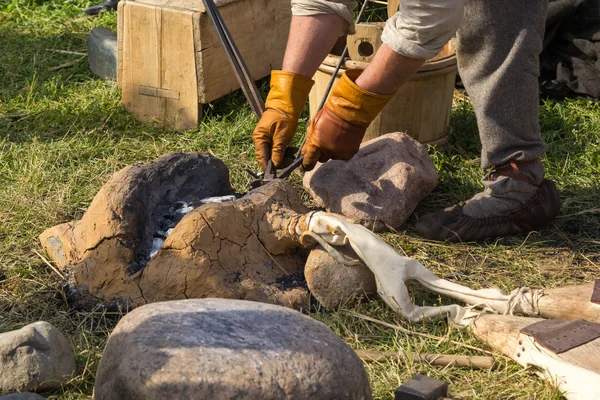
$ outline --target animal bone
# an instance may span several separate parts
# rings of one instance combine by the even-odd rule
[[[523,288],[514,291],[508,295],[498,289],[488,289],[474,290],[462,285],[439,278],[418,261],[401,255],[376,235],[362,226],[348,222],[336,215],[323,212],[315,212],[305,216],[306,231],[300,233],[303,237],[316,235],[329,245],[342,246],[349,244],[375,275],[379,295],[387,304],[404,318],[412,322],[427,321],[448,315],[449,320],[459,325],[466,325],[472,317],[480,314],[472,309],[474,307],[490,309],[500,313],[511,314],[517,312],[529,315],[536,315],[536,304],[542,292]],[[438,307],[418,306],[412,303],[405,282],[413,279],[428,289],[464,302],[473,307],[462,307],[455,304]]]

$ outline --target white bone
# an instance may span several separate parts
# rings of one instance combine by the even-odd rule
[[[500,313],[520,312],[529,315],[536,315],[537,300],[542,293],[523,288],[514,291],[509,295],[498,289],[486,289],[476,290],[439,278],[416,260],[403,256],[375,234],[361,225],[353,224],[335,215],[322,212],[316,212],[307,215],[309,231],[319,236],[331,245],[338,246],[349,244],[356,253],[375,275],[379,295],[391,308],[398,312],[406,319],[414,322],[430,320],[440,316],[448,316],[449,320],[460,325],[466,325],[470,318],[478,314],[470,308],[453,305],[438,307],[418,306],[412,303],[405,282],[411,279],[416,280],[425,287],[433,291],[481,308],[491,309]]]

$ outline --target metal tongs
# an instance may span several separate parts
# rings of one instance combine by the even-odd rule
[[[291,164],[283,169],[277,175],[277,173],[273,165],[272,160],[268,161],[267,167],[262,177],[256,174],[249,170],[246,171],[256,180],[251,182],[249,186],[251,190],[255,189],[261,186],[270,181],[277,179],[285,179],[297,168],[301,165],[303,160],[303,156],[298,157]]]
[[[220,14],[213,0],[203,0],[208,15],[214,26],[220,41],[230,61],[237,79],[243,92],[256,116],[260,119],[265,110],[265,105],[256,85]],[[265,172],[262,177],[248,170],[248,173],[256,179],[250,183],[250,190],[254,189],[269,181],[276,179],[286,179],[302,162],[302,157],[294,159],[294,163],[283,169],[278,175],[270,159]]]
[[[230,61],[237,79],[243,92],[256,116],[260,118],[265,110],[264,102],[252,77],[223,20],[213,0],[203,0],[206,11],[214,26],[220,41]]]
[[[243,92],[256,116],[260,119],[265,110],[264,102],[253,79],[222,18],[213,0],[203,0],[206,11],[214,26],[220,41],[230,61],[237,79]],[[301,150],[306,140],[306,135],[295,156],[295,160],[278,174],[275,169],[271,160],[268,161],[267,167],[262,177],[248,170],[247,171],[255,180],[250,183],[250,189],[252,190],[266,183],[275,179],[285,179],[297,168],[303,163],[303,157],[301,154]],[[346,45],[334,72],[317,111],[323,107],[333,85],[338,72],[344,62],[348,49]],[[365,0],[355,22],[358,23],[370,0]]]

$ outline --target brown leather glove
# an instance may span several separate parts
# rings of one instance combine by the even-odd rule
[[[302,149],[303,159],[303,169],[307,171],[312,170],[317,162],[325,162],[330,159],[348,160],[357,153],[368,126],[395,94],[381,95],[361,89],[355,82],[362,70],[347,70],[333,89],[323,109],[314,116],[307,131],[307,139]]]
[[[279,168],[283,162],[285,151],[296,131],[299,117],[304,107],[307,98],[314,81],[299,74],[275,70],[271,72],[270,91],[265,104],[266,110],[255,128],[252,136],[255,147],[255,155],[262,168],[266,169],[268,161],[272,159],[274,166]]]

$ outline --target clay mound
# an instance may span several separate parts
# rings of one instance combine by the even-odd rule
[[[162,248],[143,271],[139,280],[140,298],[133,299],[136,304],[172,299],[213,297],[254,300],[298,308],[307,305],[307,292],[303,280],[304,259],[294,251],[300,246],[291,228],[299,215],[308,212],[289,182],[280,180],[258,188],[239,200],[224,203],[204,205],[185,216],[165,242]]]
[[[116,173],[100,190],[81,220],[59,225],[47,230],[40,235],[42,246],[61,269],[68,272],[72,298],[82,305],[99,302],[107,304],[120,303],[128,307],[155,301],[208,296],[257,300],[296,306],[306,300],[306,290],[298,280],[292,279],[297,274],[302,275],[303,260],[293,252],[298,245],[286,228],[291,218],[307,211],[292,186],[282,181],[265,186],[238,200],[202,205],[202,199],[233,194],[226,166],[219,160],[206,154],[194,153],[177,153],[164,156],[150,163],[132,165]],[[158,232],[164,233],[165,218],[180,201],[195,206],[173,229],[151,260],[152,246]]]

